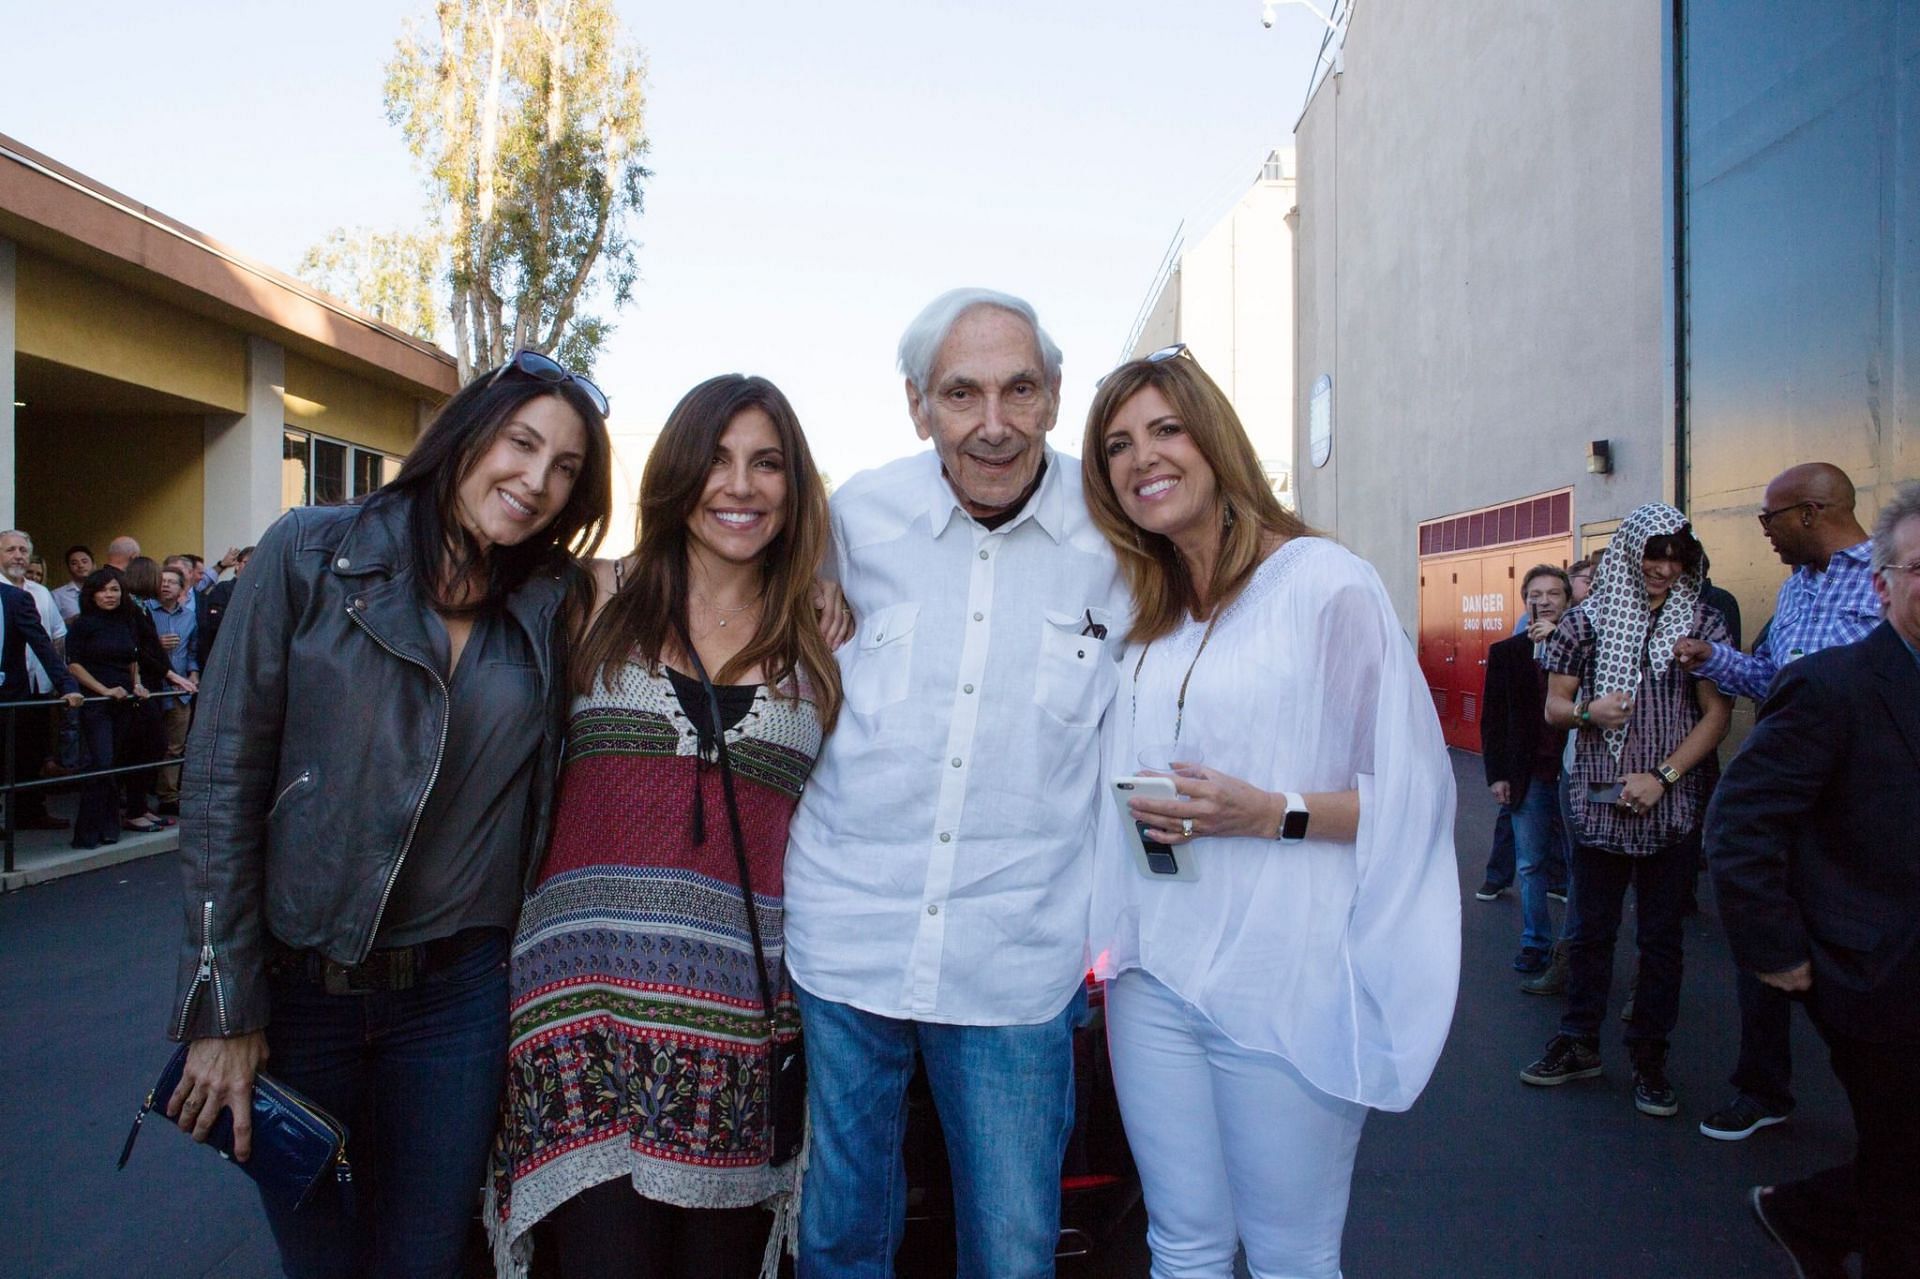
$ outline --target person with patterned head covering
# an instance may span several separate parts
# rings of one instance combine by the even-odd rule
[[[1597,1037],[1610,992],[1614,948],[1627,886],[1636,889],[1640,981],[1625,1039],[1634,1067],[1634,1104],[1642,1113],[1671,1117],[1679,1108],[1664,1068],[1676,1018],[1682,974],[1682,921],[1697,864],[1691,836],[1702,820],[1717,747],[1728,729],[1731,701],[1710,681],[1697,679],[1674,660],[1674,645],[1685,638],[1725,644],[1729,632],[1719,611],[1701,600],[1703,551],[1682,512],[1660,502],[1635,509],[1617,530],[1598,569],[1591,595],[1567,613],[1541,655],[1549,681],[1545,716],[1552,725],[1576,730],[1570,785],[1574,829],[1573,900],[1579,905],[1567,940],[1570,964],[1567,1012],[1542,1057],[1520,1073],[1525,1083],[1546,1087],[1602,1074]]]

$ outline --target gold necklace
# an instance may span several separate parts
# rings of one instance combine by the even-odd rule
[[[718,627],[725,628],[731,618],[759,605],[764,596],[757,596],[742,605],[732,608],[722,608],[697,591],[694,596],[713,613],[719,616]]]

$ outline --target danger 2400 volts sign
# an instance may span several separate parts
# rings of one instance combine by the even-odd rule
[[[1506,597],[1502,592],[1478,594],[1462,594],[1461,599],[1461,628],[1466,631],[1489,631],[1504,632],[1509,626]]]

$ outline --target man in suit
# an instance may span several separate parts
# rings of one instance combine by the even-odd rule
[[[1847,1254],[1861,1252],[1865,1279],[1920,1275],[1920,1037],[1920,736],[1920,484],[1909,484],[1882,512],[1872,537],[1871,566],[1886,620],[1862,640],[1806,656],[1782,669],[1740,754],[1728,768],[1707,821],[1708,852],[1735,961],[1769,986],[1804,996],[1852,1106],[1857,1140],[1854,1162],[1793,1183],[1752,1189],[1749,1199],[1762,1224],[1806,1276],[1842,1277]]]
[[[234,578],[217,581],[197,595],[196,659],[201,669],[205,670],[211,658],[214,643],[237,584],[255,547],[249,546],[236,551],[230,551],[216,566],[215,578],[230,563],[234,572]]]
[[[1566,733],[1549,728],[1544,719],[1546,676],[1535,658],[1543,639],[1533,637],[1536,629],[1549,636],[1572,600],[1566,572],[1545,563],[1530,570],[1521,584],[1529,628],[1494,645],[1488,651],[1481,724],[1485,773],[1489,788],[1512,824],[1523,921],[1521,948],[1512,968],[1529,976],[1546,970],[1556,934],[1552,923],[1547,866],[1563,836],[1559,826],[1558,781]]]
[[[0,581],[0,701],[11,702],[30,700],[40,696],[32,690],[27,657],[29,650],[38,659],[55,691],[66,699],[70,707],[78,707],[83,699],[78,686],[43,625],[34,600],[26,591]],[[28,772],[17,760],[17,770],[31,777],[39,772],[37,758]],[[17,712],[13,714],[45,714],[44,710]]]

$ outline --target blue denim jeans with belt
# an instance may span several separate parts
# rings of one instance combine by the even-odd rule
[[[353,1185],[345,1194],[324,1183],[298,1210],[263,1194],[267,1215],[289,1279],[336,1279],[372,1273],[386,1279],[448,1279],[459,1274],[463,1248],[474,1220],[504,1083],[509,1019],[507,961],[510,941],[504,928],[446,966],[428,971],[408,990],[332,994],[300,972],[273,975],[267,1070],[348,1125]]]
[[[888,1018],[814,996],[795,985],[807,1044],[811,1143],[801,1210],[798,1279],[889,1279],[904,1230],[907,1185],[902,1147],[916,1051],[925,1065],[952,1171],[959,1279],[1044,1279],[1053,1275],[1059,1228],[1061,1168],[1074,1117],[1072,1033],[1087,1013],[1083,987],[1053,1019],[1035,1025],[991,1026],[946,1025]]]

